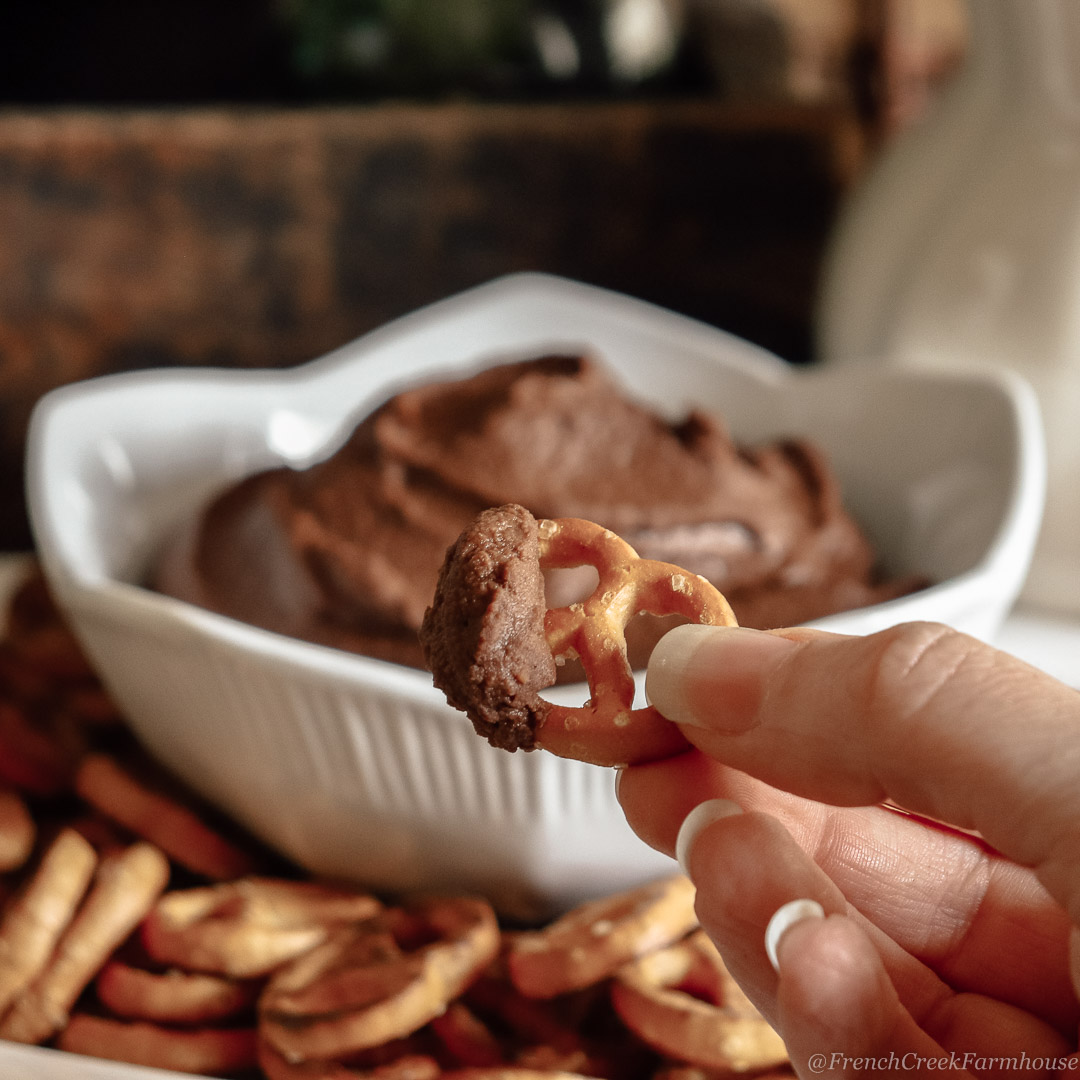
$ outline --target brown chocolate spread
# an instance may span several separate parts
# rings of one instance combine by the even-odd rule
[[[877,582],[870,546],[841,503],[836,481],[813,445],[792,439],[753,449],[737,446],[716,419],[696,412],[673,424],[625,396],[602,365],[584,357],[555,356],[490,368],[460,381],[435,383],[400,393],[362,420],[344,446],[325,461],[303,471],[279,468],[250,477],[218,497],[167,547],[150,577],[154,588],[229,616],[285,634],[406,664],[424,666],[417,634],[447,549],[482,509],[518,502],[537,517],[588,517],[622,535],[644,557],[673,562],[710,579],[729,599],[741,624],[756,627],[789,625],[900,595],[914,584]]]
[[[477,732],[497,747],[509,750],[534,748],[536,727],[549,707],[539,693],[556,682],[556,665],[544,634],[545,588],[540,563],[537,522],[523,507],[512,504],[483,511],[448,550],[434,598],[421,625],[420,640],[437,688],[443,690],[450,704],[468,714]]]

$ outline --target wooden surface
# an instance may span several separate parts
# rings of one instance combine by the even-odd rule
[[[721,325],[799,361],[809,354],[809,320],[822,246],[839,197],[858,165],[860,146],[856,125],[835,112],[793,108],[765,110],[694,102],[652,104],[384,106],[309,110],[44,111],[0,113],[0,551],[29,543],[22,493],[23,443],[30,410],[42,394],[61,384],[108,372],[163,365],[286,366],[307,360],[414,307],[509,271],[542,269],[625,291]]]

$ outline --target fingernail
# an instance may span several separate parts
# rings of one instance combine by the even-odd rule
[[[742,628],[689,624],[674,628],[659,640],[650,657],[645,681],[648,701],[666,717],[676,723],[708,728],[719,733],[736,734],[747,730],[756,723],[763,689],[770,672],[783,657],[798,647],[794,641],[766,632]]]
[[[765,934],[765,950],[774,970],[779,973],[779,966],[777,952],[781,938],[794,924],[809,918],[824,919],[824,910],[818,902],[811,899],[797,899],[784,904],[772,916],[767,926]]]
[[[625,767],[623,766],[615,767],[614,790],[616,800],[619,801],[619,796],[622,779]]]
[[[702,802],[689,812],[681,825],[677,835],[675,852],[677,860],[684,873],[690,876],[688,865],[689,853],[698,834],[708,825],[723,818],[743,814],[742,808],[732,801],[724,799],[713,799]]]

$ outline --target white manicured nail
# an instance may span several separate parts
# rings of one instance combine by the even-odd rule
[[[765,932],[765,950],[775,971],[779,972],[777,950],[781,938],[793,925],[807,918],[824,919],[824,910],[818,902],[810,899],[797,899],[783,905],[771,917]]]
[[[676,842],[676,857],[683,872],[689,876],[688,861],[689,853],[696,837],[704,827],[718,820],[743,813],[742,808],[732,801],[724,799],[711,799],[699,804],[687,815],[679,829]]]
[[[730,735],[744,733],[760,721],[758,701],[773,669],[798,646],[796,642],[771,633],[744,628],[700,625],[691,623],[674,628],[661,638],[651,654],[646,675],[646,699],[672,722]],[[727,692],[732,686],[739,690],[734,697]]]

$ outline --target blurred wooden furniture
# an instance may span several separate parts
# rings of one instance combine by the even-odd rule
[[[503,273],[527,269],[553,272],[629,292],[732,330],[797,361],[808,358],[810,311],[821,248],[837,201],[858,166],[861,145],[858,127],[844,112],[802,107],[760,108],[676,101],[585,105],[389,105],[327,109],[67,110],[0,113],[0,551],[29,545],[22,493],[23,442],[31,407],[43,393],[66,382],[110,372],[157,365],[284,366],[312,358],[407,310]]]

